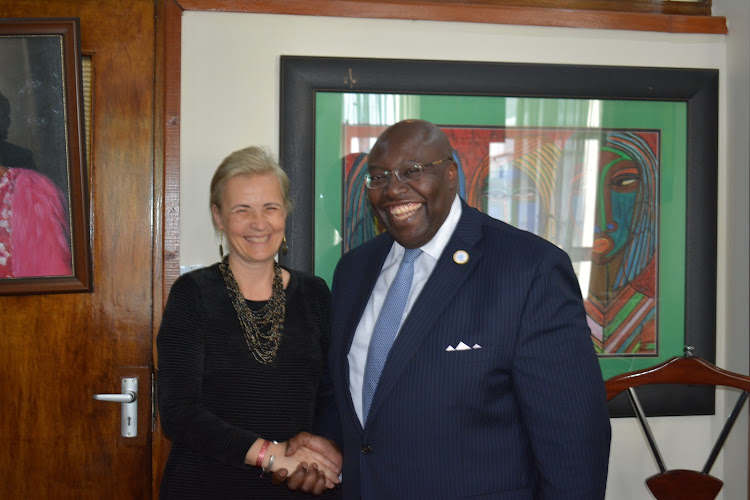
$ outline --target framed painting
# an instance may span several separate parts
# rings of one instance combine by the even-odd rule
[[[78,19],[74,18],[0,19],[0,121],[0,295],[90,291],[91,273],[87,181],[84,144],[80,37]]]
[[[404,118],[422,118],[439,125],[450,138],[460,173],[460,194],[470,204],[502,220],[545,237],[568,252],[578,275],[604,378],[653,365],[684,352],[686,345],[711,362],[715,357],[718,74],[714,70],[328,58],[281,57],[281,162],[289,172],[297,208],[287,225],[292,245],[286,262],[293,267],[311,271],[329,280],[340,254],[381,231],[369,210],[363,180],[369,148],[384,128]],[[713,391],[688,388],[668,401],[659,388],[640,395],[650,415],[705,414],[713,412]],[[611,402],[612,415],[628,415],[629,406],[625,398]]]

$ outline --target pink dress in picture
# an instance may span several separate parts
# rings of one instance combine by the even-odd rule
[[[45,176],[32,170],[13,168],[7,168],[0,178],[0,278],[44,277],[51,276],[68,276],[72,274],[72,262],[69,241],[69,225],[63,195],[59,188]]]

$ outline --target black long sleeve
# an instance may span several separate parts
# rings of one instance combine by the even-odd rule
[[[249,351],[236,313],[227,294],[218,264],[183,275],[175,282],[170,293],[157,339],[158,357],[158,398],[162,429],[173,443],[162,481],[161,498],[301,498],[305,495],[288,491],[285,486],[272,486],[268,477],[260,478],[260,470],[244,464],[246,453],[256,438],[284,441],[303,430],[312,431],[320,381],[323,376],[328,342],[330,292],[324,280],[293,270],[286,291],[286,315],[281,343],[275,361],[267,365],[257,362]]]

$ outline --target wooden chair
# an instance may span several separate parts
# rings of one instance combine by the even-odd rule
[[[605,382],[608,401],[621,392],[626,391],[652,453],[661,471],[644,482],[657,500],[714,500],[723,486],[723,482],[709,473],[716,459],[750,392],[750,377],[721,369],[701,358],[688,354],[684,357],[676,357],[655,366],[641,370],[622,374],[611,378]],[[665,465],[655,441],[634,388],[649,384],[676,384],[707,385],[736,388],[742,391],[715,444],[702,470],[698,471],[680,469],[668,470]]]

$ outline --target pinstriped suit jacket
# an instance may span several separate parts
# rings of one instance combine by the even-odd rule
[[[355,330],[393,240],[385,233],[344,255],[336,268],[332,289],[332,336],[329,354],[329,369],[341,425],[340,441],[344,458],[342,487],[344,499],[452,499],[457,498],[583,500],[603,499],[608,467],[610,428],[602,378],[590,338],[578,284],[567,254],[544,240],[487,216],[463,203],[462,217],[442,256],[404,323],[388,357],[364,430],[355,413],[348,387],[348,353]],[[470,260],[461,266],[452,259],[457,249],[467,251]],[[445,349],[461,342],[482,348],[450,352]]]

